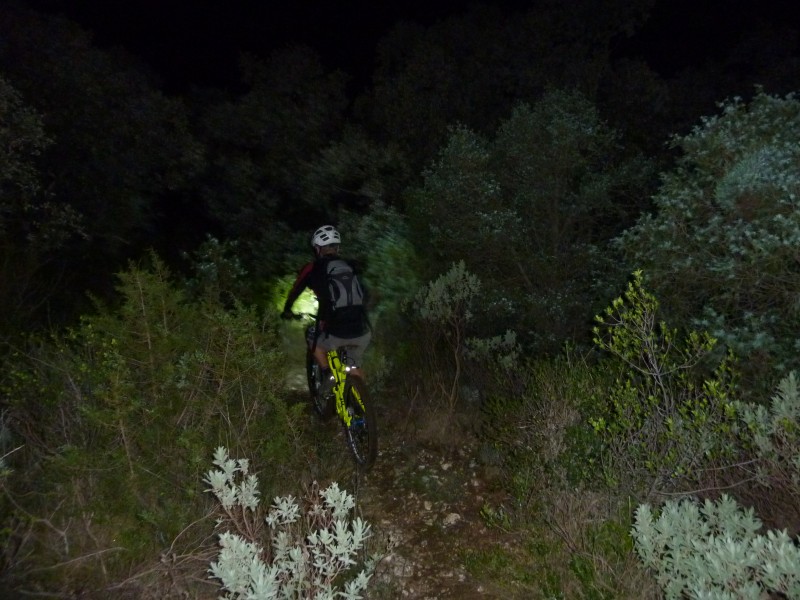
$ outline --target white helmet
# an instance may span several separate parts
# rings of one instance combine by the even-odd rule
[[[336,244],[340,244],[341,240],[341,237],[338,231],[331,225],[325,225],[316,230],[313,235],[311,241],[312,246],[321,247]]]

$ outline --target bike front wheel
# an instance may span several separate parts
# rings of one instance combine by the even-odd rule
[[[372,467],[377,456],[377,428],[374,410],[369,400],[365,384],[359,377],[348,376],[345,382],[344,399],[345,409],[349,415],[350,425],[345,424],[345,432],[348,445],[357,464],[366,470]]]

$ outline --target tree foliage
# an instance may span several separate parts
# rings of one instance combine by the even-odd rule
[[[47,268],[41,279],[59,282],[59,298],[41,311],[54,321],[74,316],[74,307],[82,305],[84,289],[109,291],[110,276],[98,281],[98,273],[110,274],[149,245],[159,245],[164,234],[165,216],[174,210],[176,199],[203,162],[203,150],[189,133],[186,110],[182,101],[162,95],[146,70],[130,56],[121,51],[112,53],[95,48],[87,31],[66,19],[48,16],[11,5],[0,12],[0,71],[33,111],[40,115],[44,135],[50,140],[36,163],[39,183],[54,214],[72,214],[81,219],[81,236],[67,236],[74,228],[64,228],[57,251],[46,257]],[[20,280],[37,279],[34,265],[19,271]],[[32,306],[42,302],[42,298],[31,298]],[[38,240],[34,252],[42,251]]]
[[[720,114],[704,118],[691,134],[675,137],[671,143],[683,153],[677,167],[664,175],[661,188],[654,199],[655,209],[619,238],[619,244],[632,264],[645,270],[649,285],[662,301],[671,318],[705,330],[746,360],[742,366],[751,386],[757,378],[768,385],[788,369],[798,366],[797,330],[800,325],[800,262],[797,251],[800,240],[800,149],[796,142],[800,133],[800,102],[795,96],[777,97],[759,93],[749,104],[735,98],[720,105]]]
[[[247,89],[234,97],[211,97],[199,105],[198,137],[206,143],[210,163],[198,182],[199,192],[211,218],[218,224],[224,236],[238,240],[245,267],[255,278],[275,275],[286,247],[285,239],[292,228],[307,226],[308,221],[324,219],[328,213],[327,198],[307,194],[307,182],[321,153],[339,137],[346,100],[344,95],[345,79],[343,73],[326,71],[316,53],[307,47],[291,47],[275,52],[264,61],[248,54],[242,57],[241,68]]]
[[[41,305],[55,294],[58,286],[48,281],[54,274],[47,271],[47,265],[72,237],[82,234],[81,218],[69,203],[57,203],[45,188],[39,166],[42,154],[53,142],[45,133],[42,115],[30,107],[6,79],[0,76],[0,302],[5,307],[0,322],[0,339],[11,333],[33,317]]]
[[[736,402],[735,407],[741,426],[739,434],[742,440],[742,445],[752,453],[752,459],[744,462],[742,468],[748,477],[757,481],[758,485],[771,489],[773,495],[783,495],[796,499],[800,494],[800,390],[796,373],[792,372],[781,380],[769,403],[756,403]]]
[[[409,153],[411,164],[421,167],[434,158],[436,152],[446,141],[449,128],[458,122],[484,135],[489,135],[519,101],[531,102],[549,87],[579,90],[592,98],[607,61],[611,41],[615,36],[630,34],[641,23],[653,0],[630,2],[603,0],[601,9],[596,2],[580,0],[566,4],[559,2],[539,2],[524,10],[513,11],[478,2],[463,13],[442,20],[427,28],[408,22],[401,22],[380,41],[373,88],[360,104],[367,121],[378,135],[387,135]]]
[[[424,185],[411,196],[408,208],[421,253],[434,265],[463,259],[485,284],[487,295],[483,311],[494,324],[519,330],[528,341],[536,340],[541,350],[554,350],[565,339],[583,337],[598,290],[604,290],[616,273],[603,254],[608,240],[621,231],[626,222],[632,222],[648,166],[636,157],[625,156],[615,131],[606,125],[590,102],[578,93],[553,90],[532,105],[519,104],[490,141],[463,126],[455,128],[437,160],[425,172]]]
[[[8,461],[14,472],[3,481],[2,513],[5,552],[2,557],[5,590],[34,585],[64,593],[76,589],[101,589],[174,540],[204,509],[197,487],[208,453],[223,443],[255,458],[282,481],[305,457],[296,413],[283,402],[284,364],[277,332],[263,324],[254,310],[239,306],[227,310],[208,295],[198,302],[188,301],[160,260],[148,268],[133,265],[119,276],[119,303],[84,318],[79,326],[48,338],[34,337],[7,362],[0,397],[14,441],[23,448]],[[52,577],[40,576],[44,566]]]

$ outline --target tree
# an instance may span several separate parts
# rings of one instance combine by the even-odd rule
[[[344,91],[346,80],[342,72],[326,72],[315,52],[305,47],[292,47],[273,53],[266,62],[244,55],[241,64],[247,91],[240,96],[213,100],[201,108],[198,136],[207,142],[209,150],[209,166],[200,183],[200,193],[212,217],[219,223],[224,235],[239,240],[247,268],[255,276],[273,272],[285,246],[280,240],[286,238],[286,224],[296,227],[308,227],[308,221],[316,221],[326,214],[327,206],[319,196],[307,197],[305,193],[319,156],[340,134],[346,102]]]
[[[468,268],[482,280],[487,294],[486,322],[524,332],[524,338],[537,340],[540,349],[556,349],[567,339],[585,337],[595,306],[615,272],[604,259],[604,246],[629,223],[633,223],[650,168],[640,157],[626,155],[616,132],[605,124],[590,101],[579,93],[552,90],[533,105],[521,103],[500,126],[491,141],[464,127],[455,128],[436,162],[424,173],[425,184],[414,192],[408,206],[422,256],[429,256],[433,266],[465,259]]]
[[[437,150],[447,139],[449,127],[461,123],[484,136],[490,134],[515,105],[522,101],[532,102],[548,87],[576,89],[593,99],[600,78],[605,70],[611,42],[616,36],[630,34],[641,23],[653,0],[630,2],[604,0],[600,8],[597,1],[581,0],[567,3],[554,1],[538,2],[527,10],[509,11],[495,5],[476,4],[462,14],[447,18],[427,28],[403,21],[380,41],[373,88],[359,103],[364,118],[374,132],[397,142],[409,155],[410,160],[421,167],[434,158]]]
[[[19,8],[5,7],[0,16],[0,69],[41,118],[44,129],[54,142],[43,149],[41,183],[49,192],[49,203],[62,208],[69,206],[83,217],[84,238],[72,238],[55,257],[54,270],[68,274],[72,281],[63,283],[59,312],[77,300],[70,293],[82,296],[86,288],[99,289],[98,273],[110,272],[152,242],[166,212],[176,213],[171,204],[203,162],[203,150],[189,134],[186,110],[180,101],[166,97],[157,90],[143,66],[121,51],[107,52],[95,48],[88,33],[70,21]]]
[[[742,366],[745,383],[772,386],[777,377],[798,365],[796,334],[800,325],[800,260],[797,249],[800,242],[800,172],[797,168],[800,152],[796,142],[800,133],[800,101],[793,95],[778,97],[759,92],[749,104],[736,97],[721,104],[719,114],[704,118],[691,134],[675,137],[671,144],[683,153],[675,169],[664,174],[662,185],[654,199],[656,209],[619,237],[618,244],[631,264],[643,269],[649,284],[674,322],[684,323],[696,329],[704,329],[745,360]]]
[[[4,78],[0,77],[0,302],[5,307],[0,322],[0,337],[4,337],[30,319],[40,305],[56,292],[57,283],[48,280],[52,273],[46,273],[46,266],[71,236],[81,234],[81,221],[69,205],[55,204],[43,189],[37,160],[52,142],[46,135],[40,114],[27,106],[22,97]]]
[[[334,217],[342,209],[363,211],[368,210],[379,202],[396,206],[402,204],[402,190],[411,177],[407,157],[393,141],[383,144],[373,139],[359,126],[347,125],[340,136],[334,139],[308,164],[308,173],[300,183],[305,201]]]

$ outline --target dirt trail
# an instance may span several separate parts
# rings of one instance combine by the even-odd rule
[[[472,577],[464,566],[468,553],[481,551],[492,545],[508,543],[497,531],[488,529],[480,516],[480,508],[488,498],[485,484],[477,472],[477,466],[467,446],[443,454],[440,450],[420,448],[405,449],[388,436],[374,469],[365,479],[360,493],[361,509],[365,517],[374,524],[377,536],[390,536],[396,545],[380,565],[373,582],[370,598],[398,598],[421,599],[459,598],[463,600],[503,597]]]
[[[390,548],[378,568],[369,588],[369,598],[376,600],[408,599],[431,600],[454,598],[465,600],[509,597],[473,577],[465,567],[465,559],[499,544],[508,545],[513,543],[511,536],[492,528],[487,528],[480,515],[481,507],[487,502],[494,503],[499,499],[489,483],[491,479],[478,463],[475,442],[465,439],[458,443],[421,443],[417,435],[408,433],[408,408],[375,398],[378,412],[379,456],[371,471],[365,475],[356,475],[345,446],[344,437],[335,419],[327,423],[316,423],[323,438],[330,436],[331,451],[340,457],[340,466],[354,476],[346,485],[357,494],[360,514],[372,525],[376,544]],[[303,401],[307,401],[304,370],[290,373],[290,386]],[[289,356],[297,356],[301,365],[305,349],[293,343]]]

